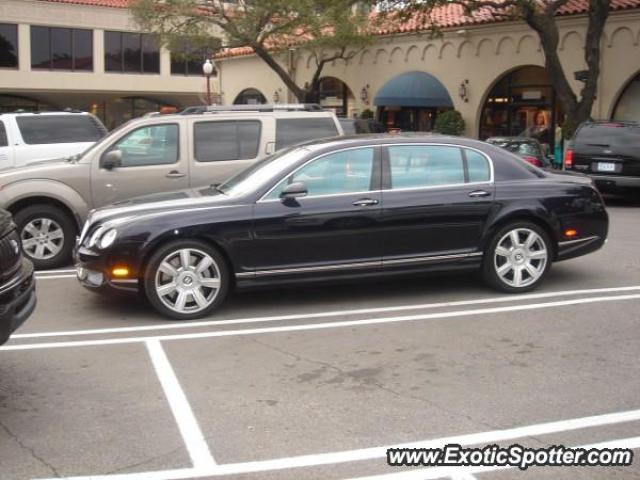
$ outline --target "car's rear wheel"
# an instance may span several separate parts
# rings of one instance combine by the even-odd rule
[[[224,300],[229,289],[230,275],[225,259],[218,251],[206,243],[195,240],[178,240],[162,246],[150,258],[145,272],[144,285],[146,295],[152,305],[162,314],[173,319],[184,320],[202,317],[216,309]]]
[[[536,288],[543,280],[550,268],[552,256],[552,247],[547,233],[536,224],[528,222],[519,222],[504,227],[495,234],[485,252],[483,266],[483,274],[485,281],[495,288],[507,292],[524,292]]]
[[[76,233],[76,227],[73,220],[62,210],[53,206],[40,204],[27,207],[16,212],[14,217],[21,240],[22,249],[26,257],[30,259],[37,270],[55,268],[67,265],[70,261]]]

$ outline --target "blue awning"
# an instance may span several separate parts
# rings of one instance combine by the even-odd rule
[[[386,83],[378,92],[374,99],[374,106],[430,107],[448,107],[452,108],[453,104],[449,95],[442,83],[433,76],[424,72],[415,71],[405,73],[395,77]]]

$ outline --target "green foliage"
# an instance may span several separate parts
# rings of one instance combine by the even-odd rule
[[[374,118],[374,112],[370,109],[366,108],[368,109],[364,109],[360,114],[360,118],[363,119],[369,119]]]
[[[287,68],[282,66],[282,58],[278,62],[278,57],[293,47],[311,52],[315,60],[316,70],[310,87],[317,89],[321,71],[326,63],[336,60],[347,61],[373,40],[370,31],[372,25],[365,10],[356,7],[359,2],[354,0],[239,0],[233,3],[221,0],[132,0],[131,8],[134,19],[141,29],[157,34],[162,44],[175,51],[180,51],[187,41],[191,51],[198,53],[204,51],[213,52],[222,48],[249,47],[275,71],[301,101],[306,91],[295,84]]]
[[[450,110],[445,112],[438,114],[435,121],[434,131],[442,134],[460,136],[465,132],[465,122],[458,110]]]

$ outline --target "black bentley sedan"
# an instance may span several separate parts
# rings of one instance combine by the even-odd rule
[[[506,292],[524,292],[539,286],[553,262],[591,253],[605,244],[609,220],[601,197],[587,176],[544,172],[509,152],[483,142],[462,138],[426,135],[379,135],[335,138],[296,146],[261,160],[225,183],[201,190],[153,196],[94,211],[85,224],[75,253],[79,280],[90,289],[117,289],[143,292],[158,311],[177,320],[205,316],[221,304],[230,289],[269,284],[327,281],[456,269],[480,269],[487,284]]]

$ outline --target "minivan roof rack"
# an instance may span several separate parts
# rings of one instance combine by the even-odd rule
[[[306,103],[302,104],[266,104],[244,105],[218,106],[219,105],[205,106],[190,106],[178,113],[182,115],[213,113],[231,113],[238,112],[242,113],[249,112],[271,112],[294,111],[299,111],[316,112],[325,110],[319,104],[311,103]]]

